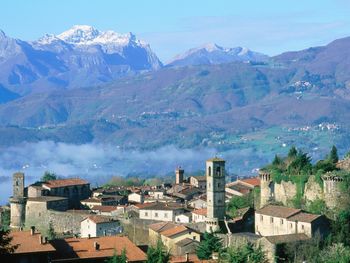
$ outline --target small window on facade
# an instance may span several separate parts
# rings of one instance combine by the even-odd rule
[[[304,225],[302,225],[302,230],[304,230]]]
[[[221,171],[220,167],[217,167],[216,170],[216,175],[219,176],[221,175]]]
[[[281,225],[283,225],[284,221],[283,223],[283,219],[281,219]]]
[[[220,187],[222,185],[219,183],[218,182],[217,187]]]
[[[155,217],[158,217],[158,213],[155,213]]]
[[[166,213],[164,213],[164,217],[167,218],[168,216],[168,214]]]
[[[273,223],[273,217],[270,217],[270,223]]]
[[[290,228],[292,228],[292,222],[290,225]]]
[[[263,217],[264,216],[260,215],[260,221],[263,221]]]
[[[208,170],[208,176],[211,176],[211,167],[209,165]]]
[[[145,212],[145,216],[148,216],[148,212]]]
[[[193,236],[193,240],[196,240],[196,236]]]

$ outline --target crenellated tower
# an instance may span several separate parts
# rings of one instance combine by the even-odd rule
[[[184,171],[179,165],[175,171],[176,179],[175,183],[178,184],[182,184],[184,180]]]
[[[322,177],[323,181],[323,188],[324,200],[327,207],[332,209],[336,208],[340,208],[339,206],[344,203],[340,201],[344,198],[342,191],[341,193],[341,185],[340,185],[343,180],[341,177],[335,175],[330,172],[328,172]]]
[[[207,207],[206,232],[215,232],[220,231],[220,227],[225,219],[225,160],[216,157],[206,161],[206,168],[207,190]]]
[[[263,207],[269,203],[273,198],[274,194],[273,184],[270,173],[265,171],[261,171],[259,172],[260,182],[260,207]]]
[[[14,173],[13,176],[13,195],[10,199],[10,208],[11,212],[10,225],[11,228],[19,228],[24,226],[25,218],[25,213],[26,199],[24,193],[24,173]]]

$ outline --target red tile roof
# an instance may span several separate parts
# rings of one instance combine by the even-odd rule
[[[254,178],[240,179],[240,181],[241,181],[251,185],[255,187],[258,186],[260,186],[260,178],[258,177],[252,177]]]
[[[189,231],[190,230],[186,227],[182,225],[177,225],[172,228],[165,230],[159,233],[162,235],[167,237],[171,237],[177,234],[178,234]]]
[[[78,178],[69,178],[71,179],[66,179],[50,180],[42,184],[45,186],[49,188],[56,188],[70,186],[78,185],[82,185],[89,184],[89,182],[85,180]]]
[[[288,207],[272,205],[268,205],[258,210],[257,209],[256,213],[259,214],[277,217],[283,218],[287,218],[300,212],[301,212],[301,209],[297,209]]]
[[[17,249],[15,250],[14,254],[32,253],[47,252],[52,252],[56,251],[54,247],[50,244],[48,243],[44,244],[40,244],[39,239],[41,235],[37,232],[32,235],[31,236],[31,231],[12,231],[11,230],[10,235],[12,238],[11,244],[14,245],[19,245]]]
[[[310,223],[315,220],[322,216],[320,215],[307,213],[301,212],[288,218],[288,220],[293,221],[303,222]]]
[[[106,237],[86,238],[71,238],[60,240],[54,240],[52,243],[58,252],[53,259],[59,260],[60,259],[74,259],[81,258],[79,259],[96,258],[103,258],[112,257],[116,251],[119,256],[124,248],[125,249],[128,262],[142,261],[146,261],[146,256],[144,252],[133,243],[126,237],[114,236],[104,236]],[[100,246],[99,250],[94,249],[94,242],[97,242]]]
[[[207,209],[205,208],[201,208],[203,209],[196,209],[191,212],[198,215],[201,215],[206,216],[207,214]]]
[[[91,210],[96,210],[102,212],[110,212],[118,210],[118,208],[122,208],[122,206],[106,206],[100,205],[96,205],[92,207]]]
[[[157,223],[149,225],[149,228],[156,232],[160,233],[161,232],[172,228],[176,226],[176,224],[169,222],[159,222],[161,223]]]

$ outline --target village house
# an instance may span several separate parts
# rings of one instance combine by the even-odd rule
[[[119,203],[112,197],[103,197],[101,198],[89,198],[81,201],[81,205],[86,206],[90,209],[94,206],[98,206],[96,205],[103,206],[115,206]]]
[[[94,216],[90,216],[86,218],[81,221],[81,228],[80,232],[81,237],[92,237],[109,236],[117,234],[121,232],[121,228],[119,225],[118,221],[111,219],[113,218],[103,216],[95,215]]]
[[[125,249],[128,262],[138,263],[146,261],[146,254],[126,237],[116,236],[103,236],[105,237],[85,238],[76,238],[58,239],[51,242],[56,251],[51,261],[52,263],[65,262],[104,262],[115,254],[120,255],[124,249]]]
[[[206,176],[191,176],[189,179],[190,186],[191,185],[195,187],[199,188],[203,190],[206,190]]]
[[[264,236],[286,235],[289,234],[298,234],[298,233],[307,235],[309,237],[313,237],[317,231],[322,235],[326,233],[328,228],[328,222],[325,216],[307,213],[304,212],[300,209],[291,208],[282,206],[268,205],[260,209],[255,212],[255,233]]]
[[[185,213],[175,216],[175,222],[178,223],[190,223],[192,219],[192,216],[190,212],[185,212]]]
[[[68,205],[68,200],[66,197],[46,196],[41,196],[39,197],[35,197],[27,198],[26,202],[25,217],[25,218],[29,219],[32,218],[36,218],[40,219],[41,216],[48,210],[64,211],[68,210],[69,204]]]
[[[131,203],[142,203],[140,204],[144,203],[144,196],[143,192],[139,191],[141,192],[133,192],[128,195],[128,202]]]
[[[90,208],[92,209],[90,210],[99,215],[107,216],[111,216],[112,217],[121,215],[125,213],[126,211],[126,207],[125,205],[121,206],[103,206],[97,205]]]
[[[159,202],[155,203],[150,203],[139,208],[139,217],[140,219],[144,219],[162,221],[174,222],[177,215],[183,214],[185,210],[183,206],[177,203],[162,203]]]
[[[248,194],[252,192],[255,188],[260,187],[260,178],[256,177],[252,177],[254,178],[239,179],[233,182],[226,184],[225,190],[227,199],[230,199],[235,196],[243,196]]]
[[[207,208],[202,208],[200,209],[196,209],[192,211],[192,222],[197,223],[201,222],[205,222],[207,217]]]
[[[153,224],[149,226],[149,240],[151,244],[156,244],[159,238],[163,243],[169,250],[171,254],[176,255],[181,255],[184,253],[194,253],[195,249],[198,245],[200,241],[200,233],[190,228],[183,225],[179,225],[171,223],[164,222],[160,223]]]
[[[207,206],[207,198],[206,194],[202,194],[204,195],[201,195],[197,197],[192,199],[193,200],[188,201],[188,206],[192,208],[197,209],[206,208]]]

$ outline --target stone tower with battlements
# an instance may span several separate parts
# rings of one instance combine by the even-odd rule
[[[273,189],[271,189],[273,185],[273,183],[271,179],[271,175],[269,172],[261,171],[259,172],[260,182],[260,207],[263,207],[268,204],[271,200],[273,196]]]
[[[184,179],[184,171],[179,165],[175,171],[176,179],[175,183],[178,184],[182,184]]]
[[[340,189],[340,184],[343,180],[341,177],[334,175],[330,172],[329,172],[322,176],[323,182],[323,188],[324,200],[327,207],[332,209],[336,208],[342,204],[344,204],[341,201],[343,197],[343,194]]]
[[[13,195],[10,199],[10,208],[11,212],[10,227],[13,228],[19,228],[24,226],[25,218],[25,213],[26,199],[24,193],[24,174],[22,173],[17,173],[13,174]]]
[[[224,222],[225,218],[225,160],[216,157],[206,161],[206,168],[207,190],[207,207],[206,232],[216,232],[220,231],[220,226]]]

